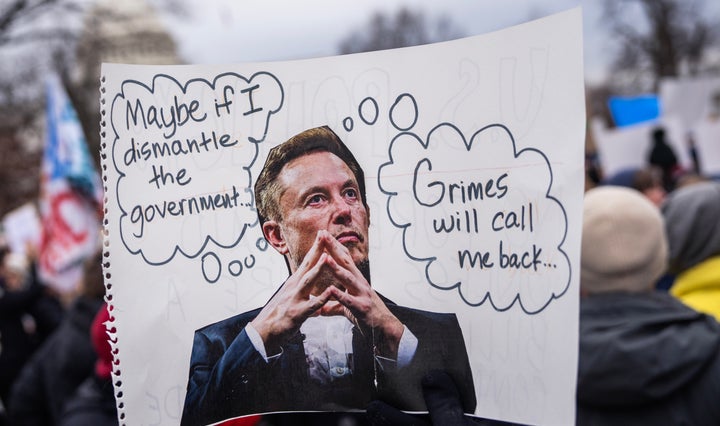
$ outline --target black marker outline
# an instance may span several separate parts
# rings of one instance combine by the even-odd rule
[[[379,105],[376,100],[372,97],[368,96],[361,101],[358,106],[358,115],[363,122],[367,125],[374,125],[377,121],[380,115]],[[363,110],[363,106],[367,102],[371,102],[373,106],[374,114],[374,118],[369,121],[364,117]]]
[[[403,93],[398,95],[389,110],[389,118],[391,123],[393,127],[399,131],[404,132],[408,131],[414,127],[418,120],[419,112],[417,102],[412,94],[407,93]],[[414,117],[412,122],[409,126],[405,127],[401,127],[395,122],[394,115],[395,108],[399,105],[402,99],[409,98],[412,105],[414,109]]]
[[[211,242],[221,248],[228,249],[236,246],[243,238],[248,227],[253,227],[258,223],[257,219],[251,224],[245,223],[237,239],[233,242],[226,245],[220,243],[208,234],[195,252],[187,253],[176,244],[168,258],[163,261],[152,261],[147,258],[141,247],[133,251],[125,240],[123,229],[123,220],[128,214],[123,207],[120,201],[120,183],[126,175],[119,169],[115,156],[115,148],[120,138],[112,120],[115,103],[117,99],[125,99],[124,90],[126,84],[135,84],[145,89],[151,93],[155,93],[156,82],[161,78],[174,82],[180,89],[183,94],[187,93],[188,87],[193,83],[199,82],[204,83],[214,91],[218,80],[225,77],[235,77],[244,81],[249,85],[255,77],[263,75],[272,78],[277,84],[280,90],[280,101],[277,108],[267,112],[262,139],[258,139],[248,136],[248,140],[255,148],[253,156],[248,165],[241,168],[247,172],[249,184],[253,183],[251,168],[257,159],[259,151],[258,144],[263,142],[267,135],[271,116],[281,110],[284,104],[285,95],[283,86],[279,79],[271,73],[266,71],[260,71],[253,74],[249,79],[234,72],[221,73],[214,77],[212,82],[202,78],[194,78],[187,81],[184,85],[172,76],[165,74],[155,74],[152,79],[152,83],[150,86],[140,81],[132,79],[124,80],[120,86],[120,90],[114,97],[110,106],[110,125],[114,134],[111,153],[113,165],[118,174],[115,191],[118,206],[121,212],[119,220],[120,232],[120,238],[127,251],[134,255],[139,254],[147,264],[154,266],[164,265],[172,261],[178,253],[190,259],[198,257]],[[255,204],[253,191],[245,188],[250,193],[251,205]]]
[[[222,275],[223,270],[221,261],[216,253],[212,251],[208,251],[208,252],[202,255],[200,260],[201,264],[201,272],[204,278],[208,283],[213,284],[219,280]],[[205,259],[209,256],[215,259],[218,267],[217,276],[215,279],[210,279],[207,274],[205,268]]]
[[[401,132],[392,139],[388,147],[388,156],[389,160],[378,167],[377,180],[378,187],[382,193],[388,196],[386,203],[386,214],[393,226],[402,230],[402,236],[403,250],[407,257],[414,261],[421,262],[426,262],[425,271],[425,278],[432,287],[442,290],[450,291],[457,288],[458,294],[464,303],[475,308],[488,301],[495,311],[502,312],[509,310],[517,303],[526,314],[533,315],[542,311],[554,300],[563,296],[569,288],[572,278],[572,267],[569,257],[562,247],[567,237],[568,227],[568,220],[566,211],[562,203],[555,197],[550,194],[554,180],[554,174],[548,158],[540,149],[530,147],[517,151],[516,141],[509,129],[504,125],[499,123],[489,124],[476,131],[468,141],[458,127],[451,123],[444,122],[437,125],[429,131],[427,137],[424,141],[417,135],[411,132]],[[490,128],[498,128],[504,130],[509,137],[512,144],[514,158],[516,159],[525,152],[533,152],[539,154],[544,160],[549,172],[550,180],[545,195],[546,199],[554,201],[559,207],[563,215],[564,227],[562,238],[556,248],[566,260],[568,267],[568,279],[562,291],[557,294],[553,291],[547,302],[536,310],[529,310],[524,305],[519,291],[506,307],[497,307],[491,295],[488,290],[479,302],[472,302],[462,293],[462,280],[448,286],[441,286],[431,281],[429,269],[433,262],[437,260],[436,256],[421,258],[414,256],[409,252],[406,241],[408,229],[412,224],[411,222],[403,224],[397,223],[391,212],[391,201],[393,196],[398,196],[397,192],[389,191],[384,188],[381,181],[383,167],[390,167],[394,164],[393,153],[393,146],[400,137],[409,136],[415,139],[423,148],[427,149],[431,136],[437,129],[450,126],[462,139],[466,149],[469,152],[477,135]]]

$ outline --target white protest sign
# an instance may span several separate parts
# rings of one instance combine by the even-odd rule
[[[113,146],[112,156],[121,176],[117,188],[119,206],[125,214],[120,219],[121,238],[128,250],[141,256],[148,264],[157,265],[169,263],[177,254],[195,259],[210,242],[222,247],[234,247],[242,238],[247,228],[256,222],[251,195],[246,189],[252,187],[250,168],[258,157],[258,145],[267,133],[270,116],[280,109],[283,99],[282,85],[269,73],[258,73],[247,77],[227,72],[210,81],[200,80],[182,83],[167,75],[156,75],[149,87],[140,82],[126,81],[113,101],[111,118],[118,140]],[[221,223],[239,223],[240,229],[230,233]],[[228,170],[243,170],[228,181],[223,179]],[[159,99],[172,99],[168,106],[158,106]],[[199,233],[182,232],[189,227],[197,228]],[[170,235],[184,236],[181,240],[165,237]],[[206,129],[199,126],[209,122],[213,126]],[[172,197],[158,197],[171,190]],[[253,97],[263,101],[254,104]],[[146,186],[148,191],[136,191]]]
[[[662,114],[680,119],[683,126],[688,129],[710,117],[718,114],[720,105],[717,104],[720,99],[720,78],[714,77],[706,77],[684,78],[663,78],[660,83],[660,96],[662,104]]]
[[[671,116],[666,116],[656,122],[648,123],[642,123],[630,126],[608,129],[597,123],[592,126],[593,136],[600,158],[600,162],[605,176],[610,177],[624,170],[649,167],[649,154],[652,148],[653,140],[652,131],[658,127],[664,128],[668,144],[672,147],[680,165],[684,168],[691,168],[691,160],[687,143],[686,128],[679,119]]]
[[[11,211],[4,216],[2,222],[4,234],[11,251],[18,253],[26,253],[28,243],[37,248],[39,244],[41,236],[41,226],[39,216],[37,210],[33,204],[25,204]]]
[[[693,130],[693,135],[694,141],[698,154],[701,172],[704,175],[714,177],[720,176],[720,142],[720,120],[716,119],[707,119],[697,123]]]
[[[265,411],[328,409],[323,399],[306,404],[313,388],[335,399],[350,391],[335,391],[336,379],[368,377],[372,383],[353,404],[340,404],[340,409],[363,409],[367,398],[401,394],[398,404],[414,410],[423,366],[445,365],[458,379],[464,401],[473,415],[531,424],[573,424],[577,354],[579,258],[585,129],[581,11],[577,9],[495,33],[421,47],[291,62],[167,67],[103,64],[103,178],[106,191],[106,282],[115,326],[116,393],[122,393],[121,420],[127,424],[171,424],[214,421]],[[301,348],[301,367],[278,373],[292,358],[297,341],[286,341],[281,356],[263,361],[247,326],[289,276],[285,260],[262,234],[253,190],[271,148],[324,126],[339,138],[362,167],[368,208],[346,213],[355,227],[335,237],[352,256],[367,244],[372,286],[390,312],[418,341],[402,340],[390,367],[374,337],[368,371],[359,362],[365,350],[353,340],[344,359],[330,371],[333,385],[307,365]],[[300,194],[315,180],[306,205],[314,208],[333,198],[336,185],[349,206],[357,198],[356,171],[334,166],[327,156],[312,154],[314,168],[294,182]],[[354,295],[362,278],[352,275],[332,303]],[[330,255],[333,242],[320,242],[325,251],[315,262],[341,261],[344,251]],[[288,222],[282,232],[292,252],[290,235],[306,235]],[[348,340],[340,337],[326,344],[334,350]],[[365,218],[371,221],[366,239],[360,226]],[[365,319],[355,314],[355,326],[362,332]],[[296,205],[280,202],[286,213]],[[295,374],[311,378],[297,383]]]

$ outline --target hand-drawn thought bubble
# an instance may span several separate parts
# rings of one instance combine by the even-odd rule
[[[282,108],[284,95],[282,86],[276,77],[266,72],[258,72],[248,78],[234,73],[219,74],[212,81],[193,79],[184,84],[167,75],[155,75],[150,86],[135,80],[126,80],[112,100],[110,119],[113,132],[112,161],[119,174],[116,191],[121,214],[120,229],[122,242],[132,254],[140,254],[147,263],[157,265],[169,262],[178,252],[189,258],[198,257],[210,240],[221,247],[232,247],[241,240],[247,228],[256,222],[250,169],[257,157],[258,146],[265,138],[271,116]],[[227,180],[228,172],[234,178]]]
[[[468,140],[454,124],[443,123],[432,129],[425,140],[411,132],[400,132],[389,145],[389,161],[379,167],[378,182],[381,191],[388,195],[387,212],[393,225],[403,230],[403,249],[410,259],[426,263],[426,278],[433,287],[446,290],[456,289],[464,302],[474,307],[488,302],[497,311],[506,311],[517,303],[528,314],[540,313],[552,300],[566,293],[570,280],[570,265],[568,257],[561,247],[567,233],[567,218],[563,205],[550,194],[553,181],[553,174],[547,157],[539,149],[527,148],[518,152],[512,134],[505,126],[498,124],[489,125],[475,132]]]

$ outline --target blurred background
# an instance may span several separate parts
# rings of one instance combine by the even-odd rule
[[[709,176],[720,175],[720,128],[713,124],[720,111],[720,1],[688,0],[520,0],[501,2],[486,0],[407,1],[393,0],[295,2],[280,0],[202,0],[0,0],[0,217],[37,202],[41,194],[41,167],[48,134],[46,82],[49,74],[57,76],[77,116],[93,162],[98,168],[100,139],[99,68],[102,62],[162,64],[229,63],[299,59],[409,46],[487,33],[581,5],[583,9],[588,130],[586,139],[588,182],[592,186],[624,171],[643,166],[651,139],[650,130],[662,124],[681,168]]]
[[[38,424],[50,424],[51,409],[34,402],[23,404],[22,392],[35,398],[41,393],[31,380],[38,367],[26,367],[12,399],[9,392],[23,365],[53,330],[76,324],[80,344],[72,343],[70,349],[84,353],[67,358],[86,368],[61,391],[55,386],[46,400],[68,395],[92,371],[95,354],[87,333],[96,312],[108,312],[100,306],[104,295],[101,246],[102,190],[100,183],[100,63],[105,62],[155,64],[233,63],[301,59],[418,45],[487,33],[582,5],[583,10],[587,127],[585,146],[586,189],[607,183],[637,188],[659,206],[674,189],[699,180],[720,180],[720,0],[367,0],[361,1],[213,0],[0,0],[0,426],[5,426],[5,406],[14,415],[43,413],[46,418]],[[55,343],[37,356],[51,364],[58,359]],[[112,387],[105,384],[110,419],[116,420]],[[101,359],[109,377],[111,356],[104,346]],[[58,365],[52,377],[76,370]],[[63,335],[54,342],[71,342]],[[104,336],[103,322],[95,328]]]

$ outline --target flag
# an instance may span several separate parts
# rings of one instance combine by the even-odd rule
[[[657,95],[651,94],[633,97],[620,97],[614,96],[609,98],[608,105],[611,115],[617,127],[627,126],[657,120],[661,114],[661,110],[660,101]]]
[[[42,168],[40,204],[43,228],[38,261],[38,271],[42,280],[62,292],[73,291],[82,276],[82,263],[99,248],[100,217],[99,213],[103,195],[99,176],[89,153],[86,141],[75,110],[58,77],[52,74],[46,82],[46,134]]]

